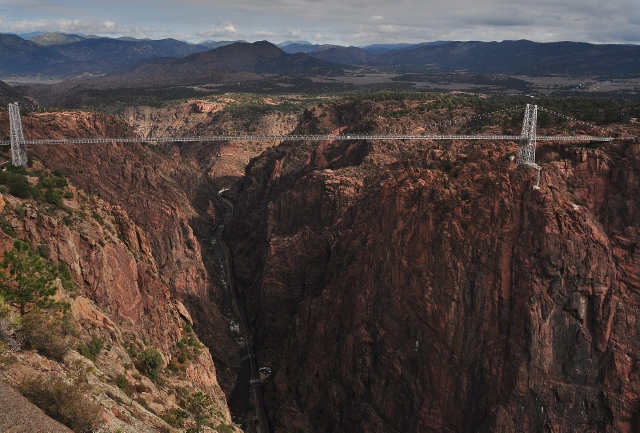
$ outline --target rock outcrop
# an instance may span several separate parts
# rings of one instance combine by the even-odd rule
[[[541,190],[534,190],[536,171],[512,162],[517,143],[402,143],[398,142],[288,143],[269,150],[249,165],[228,234],[235,261],[236,279],[250,315],[255,318],[255,342],[260,364],[272,367],[275,375],[268,379],[266,398],[276,432],[301,430],[344,432],[636,431],[640,426],[640,354],[638,314],[640,273],[637,250],[639,235],[640,141],[623,140],[592,148],[551,144],[539,148],[542,169]],[[300,131],[420,131],[429,113],[420,118],[380,116],[398,109],[396,103],[343,102],[306,113]]]

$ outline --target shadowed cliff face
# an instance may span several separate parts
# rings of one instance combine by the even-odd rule
[[[267,399],[276,431],[395,432],[637,431],[640,407],[640,336],[639,311],[640,262],[636,252],[639,233],[640,141],[620,141],[595,149],[549,144],[538,149],[543,169],[540,190],[533,190],[536,172],[509,161],[517,149],[517,143],[430,143],[412,147],[412,143],[283,144],[251,162],[229,231],[238,282],[254,320],[259,362],[275,369],[267,388]],[[313,132],[322,122],[328,130],[341,128],[340,112],[350,111],[345,103],[308,116],[301,128]],[[379,119],[372,129],[394,126]]]

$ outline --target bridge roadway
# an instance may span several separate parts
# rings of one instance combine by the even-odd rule
[[[372,134],[343,134],[339,135],[323,134],[316,135],[226,135],[204,136],[168,137],[131,137],[109,138],[83,138],[61,139],[26,139],[21,143],[32,145],[78,144],[125,143],[143,142],[148,143],[199,142],[254,141],[328,141],[335,140],[339,141],[350,140],[502,140],[519,141],[528,138],[520,135],[412,135],[388,134],[384,135]],[[535,141],[612,141],[614,137],[582,136],[537,136]],[[10,146],[12,141],[0,141],[0,146]]]

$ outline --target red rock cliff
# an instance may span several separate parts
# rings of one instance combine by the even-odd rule
[[[637,248],[639,237],[640,141],[617,141],[595,149],[550,144],[539,149],[542,171],[541,190],[534,190],[535,170],[513,164],[508,156],[517,153],[516,143],[360,143],[283,144],[251,162],[229,231],[239,284],[254,320],[259,361],[275,369],[266,394],[276,433],[301,429],[340,432],[636,431],[640,426],[640,326],[639,322],[640,264]],[[342,103],[306,114],[301,130],[357,130],[365,123],[374,129],[412,131],[419,127],[406,118],[397,121],[361,115],[390,108],[371,103]]]

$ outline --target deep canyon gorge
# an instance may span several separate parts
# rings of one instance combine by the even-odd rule
[[[124,366],[131,346],[159,348],[167,363],[178,356],[174,345],[188,334],[189,324],[206,349],[174,374],[166,374],[167,386],[141,381],[136,397],[146,403],[139,409],[120,395],[102,401],[104,422],[157,431],[169,427],[159,416],[177,406],[177,387],[194,387],[217,397],[218,423],[234,431],[226,402],[236,382],[241,357],[223,303],[223,294],[210,241],[225,211],[218,190],[235,205],[223,236],[230,250],[238,294],[250,326],[258,364],[274,370],[263,382],[272,432],[456,432],[579,431],[634,432],[640,427],[640,256],[637,250],[640,239],[640,140],[631,138],[583,146],[570,143],[539,144],[537,159],[542,169],[540,189],[535,191],[536,171],[513,161],[518,142],[414,142],[376,141],[249,143],[151,145],[135,144],[32,146],[28,149],[36,167],[59,171],[77,191],[65,204],[77,214],[97,212],[103,218],[64,223],[62,213],[4,193],[5,217],[16,232],[35,246],[47,243],[52,261],[67,263],[80,292],[69,300],[84,338],[98,332],[112,347],[95,362],[111,380],[120,374],[136,380]],[[413,100],[371,100],[363,98],[328,102],[310,107],[300,116],[269,114],[256,123],[262,133],[432,133],[441,119],[469,116],[471,108],[417,110]],[[84,112],[31,113],[22,120],[28,137],[126,136],[137,132],[163,134],[243,128],[226,117],[222,126],[195,104],[170,109],[132,109],[115,116]],[[518,133],[517,127],[496,125],[489,132]],[[9,131],[6,113],[1,113],[0,131]],[[8,250],[12,239],[4,231],[0,244]],[[630,134],[640,132],[637,125],[626,125]]]

